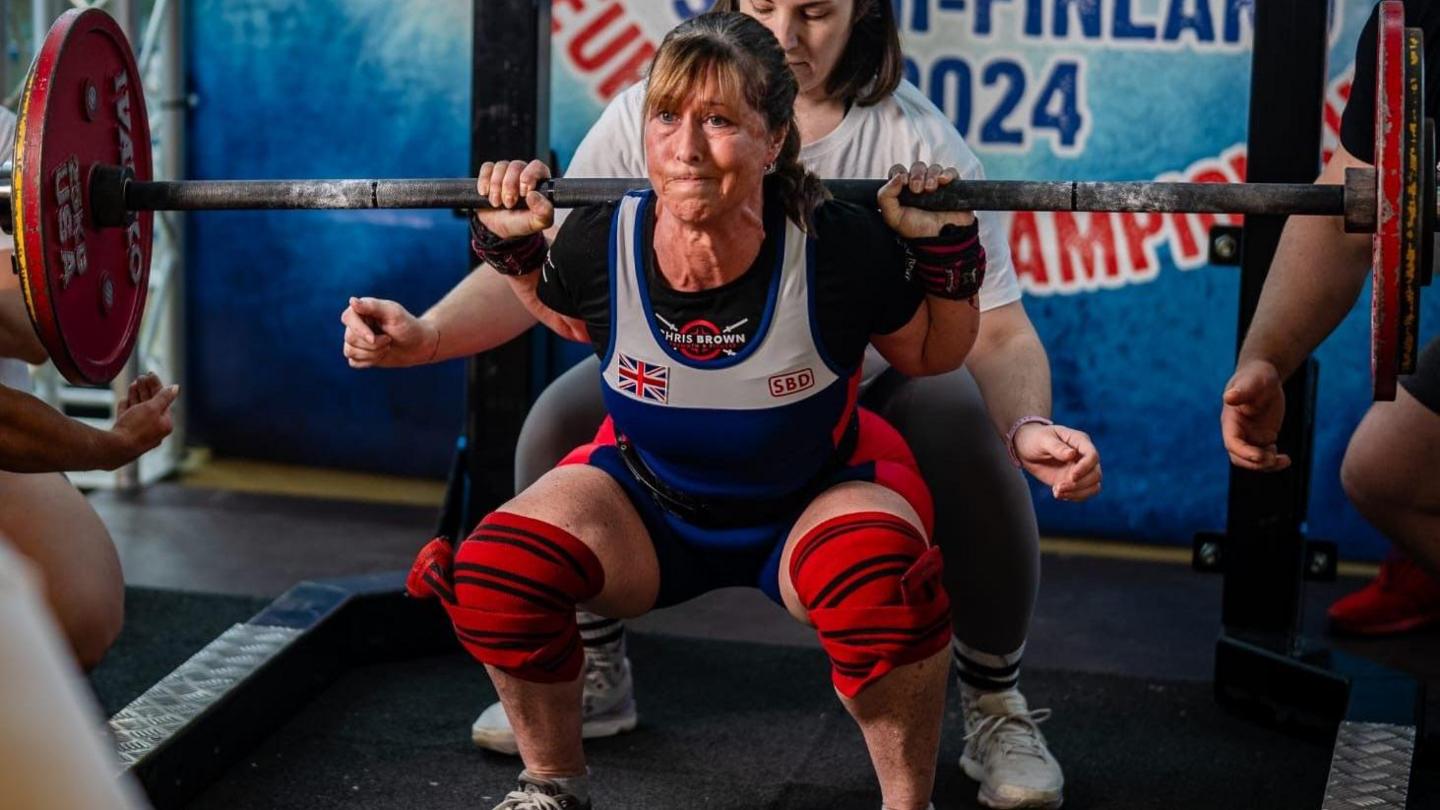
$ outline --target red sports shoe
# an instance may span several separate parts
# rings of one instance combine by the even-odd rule
[[[1407,558],[1392,555],[1382,563],[1378,576],[1363,588],[1334,602],[1327,611],[1332,632],[1349,635],[1379,636],[1403,633],[1440,621],[1440,582]]]

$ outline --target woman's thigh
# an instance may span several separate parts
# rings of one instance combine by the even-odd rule
[[[656,601],[660,581],[657,557],[647,528],[622,487],[605,471],[583,464],[568,464],[550,471],[503,506],[500,510],[546,522],[572,534],[595,554],[606,577],[601,592],[582,607],[604,616],[621,618],[639,615],[650,609]]]
[[[1375,403],[1369,410],[1351,438],[1342,465],[1342,477],[1350,494],[1381,508],[1416,509],[1428,512],[1440,511],[1440,416],[1402,387],[1394,402]]]
[[[100,646],[100,653],[118,631],[123,618],[124,586],[119,558],[108,531],[83,495],[62,475],[0,472],[0,535],[7,535],[15,549],[38,565],[43,578],[47,600],[76,647]]]

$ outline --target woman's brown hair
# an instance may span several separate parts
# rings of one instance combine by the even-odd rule
[[[670,31],[661,42],[650,69],[644,105],[647,120],[657,109],[677,109],[693,96],[697,88],[712,82],[724,97],[740,100],[763,116],[768,132],[775,133],[785,129],[787,133],[766,184],[779,192],[788,217],[808,232],[813,232],[813,210],[829,196],[823,183],[799,163],[800,142],[793,111],[798,84],[777,41],[768,29],[749,16],[736,12],[712,12],[689,19]]]
[[[854,4],[851,33],[841,57],[827,79],[825,88],[828,95],[859,106],[870,106],[882,101],[895,91],[904,75],[903,53],[892,3],[888,0],[849,0]],[[740,0],[717,0],[712,10],[718,12],[740,12]]]

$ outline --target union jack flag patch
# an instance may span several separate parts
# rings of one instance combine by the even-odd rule
[[[668,366],[657,365],[633,358],[623,353],[618,353],[617,389],[638,399],[667,405],[668,389]]]

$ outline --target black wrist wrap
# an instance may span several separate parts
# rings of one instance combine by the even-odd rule
[[[977,295],[983,283],[986,270],[986,255],[978,235],[978,222],[963,226],[951,224],[944,227],[938,236],[927,238],[902,240],[909,256],[907,275],[928,294],[951,300],[967,300]]]
[[[548,245],[542,233],[511,239],[503,239],[490,230],[476,217],[471,216],[472,249],[481,260],[489,264],[500,274],[512,276],[523,276],[541,268],[548,252]]]

